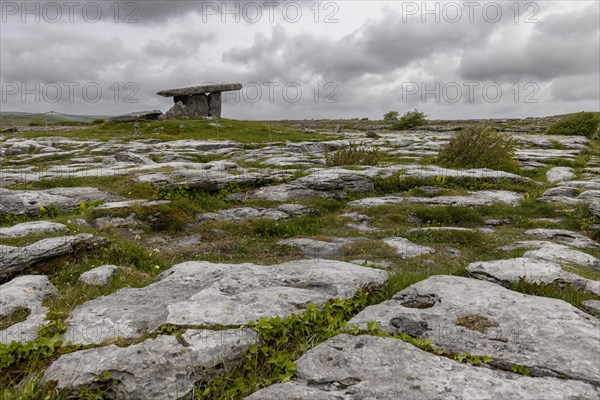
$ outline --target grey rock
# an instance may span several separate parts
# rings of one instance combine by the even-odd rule
[[[87,284],[97,286],[102,286],[108,284],[113,276],[120,268],[120,267],[112,265],[105,265],[97,267],[85,272],[80,275],[79,280],[80,281]]]
[[[554,167],[547,171],[546,176],[547,180],[552,183],[557,182],[569,180],[575,177],[575,174],[573,168],[567,167]]]
[[[290,216],[286,213],[282,211],[270,209],[259,209],[248,207],[243,207],[241,208],[228,209],[215,213],[207,213],[198,215],[195,219],[199,222],[224,221],[239,221],[247,219],[255,219],[260,218],[276,220],[281,220],[288,219]]]
[[[512,284],[517,283],[522,280],[529,283],[536,284],[549,284],[570,285],[577,289],[582,289],[600,296],[600,282],[584,278],[576,274],[564,270],[557,264],[552,262],[531,258],[523,257],[521,258],[508,259],[484,262],[475,262],[468,265],[465,271],[470,275],[476,278],[497,283],[510,288]]]
[[[148,200],[131,200],[127,201],[109,202],[99,206],[94,209],[99,210],[104,210],[125,208],[129,208],[133,206],[144,207],[151,207],[161,205],[169,204],[172,202],[168,200],[158,200],[154,201]]]
[[[385,205],[401,204],[405,203],[414,204],[421,204],[435,206],[484,206],[491,205],[495,203],[504,203],[515,206],[524,198],[522,194],[514,192],[499,190],[470,192],[469,196],[449,196],[427,197],[408,197],[390,196],[366,198],[350,202],[349,205],[359,207],[375,207]]]
[[[115,399],[141,400],[152,399],[182,399],[192,391],[196,382],[202,379],[204,371],[221,365],[225,367],[230,366],[239,361],[250,345],[257,344],[260,339],[255,331],[238,329],[218,331],[198,330],[187,330],[182,336],[187,346],[180,344],[175,336],[159,336],[155,339],[148,339],[138,344],[123,348],[112,345],[62,355],[44,371],[43,382],[56,381],[59,388],[77,388],[84,385],[93,386],[98,378],[102,381],[105,370],[109,375],[109,380],[118,380]]]
[[[80,234],[75,236],[67,236],[45,239],[36,242],[30,245],[20,248],[0,245],[0,279],[5,278],[20,273],[26,269],[33,267],[37,264],[50,259],[71,254],[75,251],[100,247],[107,243],[106,238],[96,237],[90,234]]]
[[[68,228],[63,224],[44,221],[35,221],[31,222],[27,222],[14,225],[8,228],[0,228],[0,239],[7,238],[16,238],[23,237],[34,234],[49,233],[56,233],[68,231]]]
[[[229,84],[218,84],[197,86],[189,87],[178,89],[171,89],[162,91],[157,93],[159,95],[164,97],[187,96],[205,94],[214,92],[233,91],[241,90],[243,88],[242,84],[238,83],[233,83]]]
[[[433,345],[448,353],[461,354],[468,352],[475,355],[487,355],[493,359],[493,366],[510,371],[512,365],[523,365],[529,369],[531,376],[557,377],[589,382],[598,387],[600,380],[596,350],[600,345],[600,321],[561,300],[527,295],[512,291],[494,283],[461,277],[440,275],[431,277],[415,284],[393,296],[392,300],[366,308],[349,322],[349,327],[358,326],[365,330],[369,321],[378,321],[382,329],[389,332],[404,332],[403,326],[411,321],[427,325],[427,329],[420,337],[432,340]],[[464,318],[474,318],[480,321],[476,326],[465,325]],[[539,398],[539,394],[532,398]]]
[[[57,289],[50,283],[48,277],[41,275],[29,275],[16,278],[4,284],[0,285],[0,318],[4,317],[20,309],[26,309],[30,311],[25,321],[17,323],[5,329],[0,331],[0,343],[9,344],[13,341],[24,342],[35,340],[38,335],[38,329],[47,324],[46,317],[49,309],[42,305],[43,300],[47,297],[58,293]]]
[[[593,315],[600,317],[600,300],[588,300],[582,302],[582,306],[589,312]]]
[[[576,232],[558,229],[546,229],[541,228],[537,229],[533,229],[525,231],[525,234],[535,236],[544,239],[554,240],[568,244],[575,247],[588,248],[600,248],[600,244],[583,235]]]
[[[567,246],[551,242],[538,242],[532,241],[530,242],[519,242],[525,245],[521,247],[528,247],[534,249],[527,251],[524,255],[524,257],[533,258],[568,265],[580,265],[592,268],[600,272],[600,260],[597,258],[587,253],[569,248]]]
[[[427,246],[423,246],[416,244],[412,242],[407,239],[400,237],[396,237],[387,239],[383,240],[383,242],[390,246],[394,248],[398,254],[404,258],[410,258],[427,255],[434,254],[436,251],[432,248]]]
[[[127,218],[113,217],[104,217],[98,218],[94,220],[94,224],[97,228],[102,229],[110,227],[121,227],[132,226],[137,225],[142,223],[135,214],[130,214]]]
[[[351,298],[358,288],[370,285],[382,285],[387,279],[386,272],[342,262],[327,260],[304,260],[269,266],[259,266],[251,264],[214,264],[206,262],[189,262],[177,265],[162,273],[158,281],[144,288],[123,288],[112,294],[89,301],[77,307],[66,320],[68,327],[63,339],[78,344],[88,344],[121,338],[138,338],[146,331],[152,332],[164,323],[187,326],[241,325],[265,317],[285,316],[300,312],[310,303],[320,305],[332,298]]]
[[[71,211],[78,208],[82,201],[89,202],[104,202],[122,199],[120,197],[98,189],[89,187],[82,187],[80,188],[56,188],[38,191],[32,190],[12,190],[0,188],[0,214],[20,215],[25,214],[39,214],[42,206],[47,209],[55,207],[65,211]]]
[[[162,115],[162,111],[158,110],[153,110],[155,111],[150,111],[136,112],[128,114],[118,116],[110,118],[108,122],[133,122],[143,120],[157,120],[160,115]]]
[[[345,246],[360,240],[364,240],[364,238],[335,238],[330,241],[324,241],[307,238],[292,238],[279,241],[278,244],[290,246],[299,248],[302,252],[303,256],[307,258],[322,259],[337,257],[341,255]]]
[[[590,204],[589,209],[590,213],[598,217],[600,217],[600,202],[595,202]]]
[[[361,399],[398,400],[402,399],[421,400],[503,399],[512,400],[537,400],[541,398],[548,400],[573,400],[585,398],[597,398],[600,394],[598,388],[586,383],[570,380],[530,377],[464,364],[423,351],[403,341],[391,338],[374,337],[369,335],[353,336],[342,334],[330,339],[305,353],[297,362],[296,376],[293,381],[274,385],[254,393],[247,400],[298,400],[303,399],[326,400],[356,400]]]
[[[420,228],[412,228],[407,231],[407,233],[412,234],[410,233],[429,232],[449,231],[464,232],[475,232],[475,230],[467,228],[459,227],[422,227]]]

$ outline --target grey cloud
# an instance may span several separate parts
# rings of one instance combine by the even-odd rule
[[[599,13],[597,4],[593,4],[582,10],[545,16],[534,26],[535,30],[522,48],[511,43],[503,43],[483,42],[477,47],[469,49],[463,54],[460,70],[463,78],[471,80],[520,80],[525,79],[550,80],[558,77],[596,72],[600,70],[599,40],[600,28],[598,23]]]

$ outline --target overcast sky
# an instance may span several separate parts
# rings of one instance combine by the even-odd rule
[[[173,100],[155,95],[160,90],[211,83],[239,82],[245,85],[241,93],[226,95],[222,116],[241,119],[381,118],[386,111],[397,110],[401,113],[416,108],[437,119],[541,116],[600,109],[600,1],[443,1],[439,2],[379,1],[216,2],[206,1],[98,1],[44,2],[1,1],[0,48],[1,111],[45,112],[52,110],[69,114],[113,115],[152,109],[168,110]]]

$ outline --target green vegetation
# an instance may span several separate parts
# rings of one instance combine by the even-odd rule
[[[398,113],[390,112],[385,115],[389,118],[387,122],[392,122],[392,130],[407,130],[421,126],[425,125],[427,124],[426,115],[423,113],[415,109],[414,111],[409,111],[404,114],[398,118]]]
[[[598,137],[598,129],[600,125],[600,118],[596,113],[588,112],[580,112],[582,113],[573,114],[565,117],[561,120],[551,125],[547,130],[547,134],[554,135],[582,135],[591,138]]]
[[[454,135],[447,145],[441,149],[438,157],[438,161],[440,165],[451,168],[486,168],[509,171],[513,171],[517,168],[517,164],[512,158],[515,154],[515,145],[512,137],[495,131],[490,129],[478,128],[469,128]]]
[[[354,143],[350,143],[349,145],[339,150],[332,151],[331,149],[326,148],[325,153],[325,160],[328,167],[340,166],[363,165],[376,165],[380,162],[381,154],[379,150],[373,147],[364,144]]]

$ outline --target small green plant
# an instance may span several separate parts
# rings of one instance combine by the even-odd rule
[[[512,158],[515,154],[515,146],[513,138],[509,135],[503,134],[491,129],[480,128],[469,128],[454,135],[451,139],[440,151],[438,157],[438,163],[444,167],[455,168],[487,168],[513,171],[518,168],[516,161]]]
[[[456,354],[453,359],[460,363],[466,362],[472,365],[479,365],[483,363],[490,364],[493,360],[490,356],[485,355],[481,357],[472,355],[468,352],[467,352],[463,354]]]
[[[254,391],[277,382],[287,382],[293,377],[296,367],[293,361],[305,351],[336,335],[346,328],[346,321],[366,307],[368,303],[368,293],[360,290],[353,299],[346,300],[336,299],[328,301],[320,308],[313,304],[309,305],[303,313],[290,315],[285,318],[262,318],[257,322],[252,321],[247,325],[260,335],[262,343],[260,346],[250,346],[241,365],[223,374],[218,371],[209,372],[207,376],[195,389],[196,398],[205,399],[225,398],[232,399],[244,398]]]
[[[425,125],[427,124],[426,118],[427,116],[423,113],[416,110],[407,112],[399,118],[396,122],[392,124],[392,129],[397,130],[406,130]]]
[[[588,112],[582,112],[576,114],[570,115],[551,125],[547,130],[547,134],[554,135],[582,135],[590,138],[597,137],[600,124],[600,119],[596,113]]]
[[[513,366],[512,364],[511,370],[515,373],[526,376],[529,376],[530,372],[528,368],[522,365],[514,364]]]
[[[362,144],[356,143],[350,143],[348,146],[336,151],[332,151],[328,148],[325,149],[325,159],[327,167],[357,165],[377,165],[381,158],[381,154],[379,150],[375,148]]]

